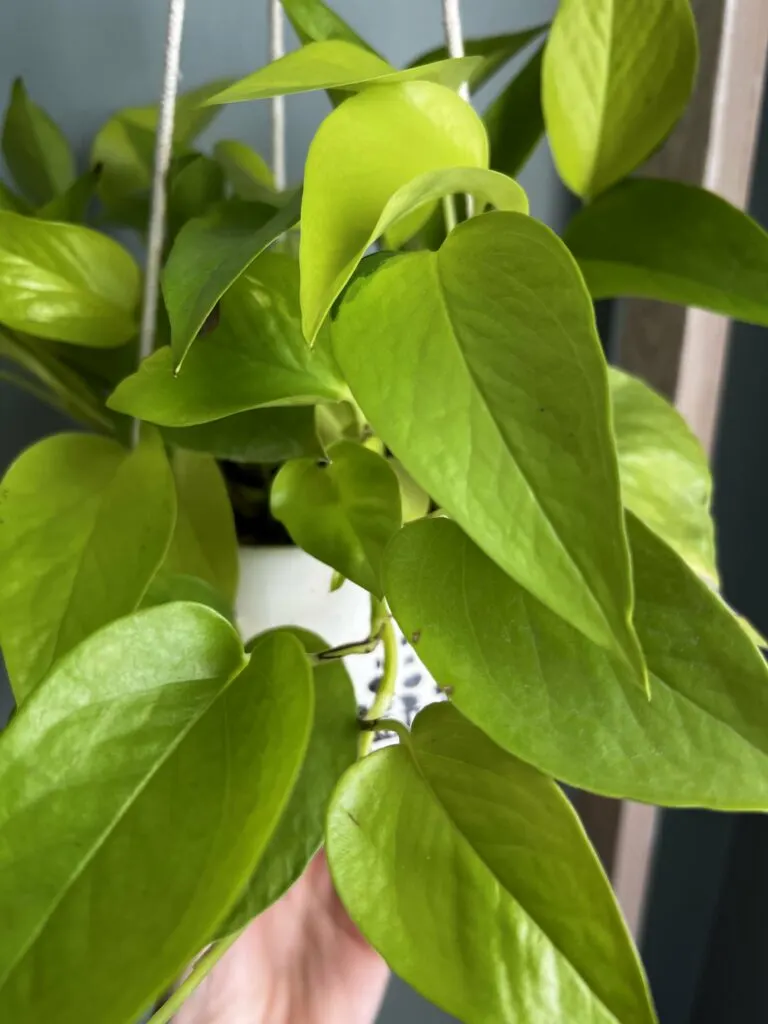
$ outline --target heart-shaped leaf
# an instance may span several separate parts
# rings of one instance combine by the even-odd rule
[[[592,305],[572,257],[553,232],[530,218],[516,213],[491,213],[468,221],[453,231],[439,251],[407,254],[390,260],[350,290],[333,325],[334,350],[346,379],[372,428],[424,489],[520,584],[599,644],[620,652],[640,684],[643,680],[642,656],[631,625],[632,594],[616,458],[610,426],[607,370],[595,329]]]
[[[593,298],[637,296],[705,308],[739,319],[768,326],[768,233],[750,217],[716,195],[698,187],[672,181],[645,179],[625,182],[576,215],[566,231],[565,240],[579,262]]]
[[[215,306],[224,294],[266,248],[298,220],[300,209],[300,196],[296,195],[279,209],[263,204],[251,204],[235,200],[220,204],[204,217],[191,220],[180,231],[171,250],[162,275],[162,286],[171,326],[171,345],[177,370]]]
[[[364,759],[346,773],[332,801],[327,828],[327,854],[337,891],[358,927],[396,972],[441,1007],[468,1024],[507,1021],[588,1021],[603,1024],[649,1024],[656,1020],[641,967],[607,879],[568,800],[550,779],[503,751],[448,704],[431,706],[417,716],[410,739]]]
[[[101,630],[65,657],[1,735],[0,769],[0,1017],[16,1024],[35,1024],[47,1020],[100,1024],[134,1021],[179,974],[209,938],[253,872],[286,803],[306,750],[313,711],[311,672],[299,641],[284,634],[266,637],[254,647],[247,668],[238,635],[219,615],[198,605],[170,604],[132,615]]]
[[[337,89],[356,92],[373,85],[377,86],[412,81],[434,81],[453,89],[458,88],[481,63],[481,58],[469,57],[439,60],[435,62],[399,71],[369,50],[343,40],[329,40],[309,43],[268,64],[264,67],[240,80],[210,98],[207,104],[216,105],[263,99],[275,96],[321,90]]]
[[[495,73],[503,68],[507,63],[530,43],[547,31],[549,24],[543,24],[513,33],[465,40],[464,49],[466,56],[479,57],[483,60],[475,66],[467,80],[470,90],[474,92],[480,89]],[[421,54],[411,65],[417,67],[443,60],[448,56],[447,46],[441,46]]]
[[[75,177],[75,164],[72,150],[61,130],[44,110],[32,102],[20,77],[13,82],[10,102],[6,112],[2,135],[2,150],[6,164],[18,186],[35,205],[42,205],[68,189]]]
[[[689,0],[561,0],[546,45],[543,72],[543,105],[549,138],[560,175],[572,190],[582,196],[594,196],[637,168],[663,140],[688,104],[694,83],[698,54],[696,28]]]
[[[609,376],[623,503],[683,557],[694,570],[715,587],[718,582],[715,552],[714,525],[710,514],[711,478],[706,456],[698,440],[674,407],[640,380],[611,367]]]
[[[215,459],[208,455],[178,449],[174,454],[172,465],[176,486],[178,513],[172,541],[162,568],[163,573],[197,576],[215,588],[232,604],[235,600],[239,575],[237,539],[232,509],[224,480]]]
[[[314,717],[309,744],[300,773],[288,803],[253,876],[240,899],[219,932],[223,936],[238,930],[276,901],[299,878],[322,843],[328,805],[335,786],[342,775],[356,760],[358,732],[356,703],[350,677],[341,661],[329,661],[314,667]],[[314,634],[299,628],[285,630],[298,638],[310,654],[328,649],[328,644]]]
[[[261,406],[310,404],[319,401],[341,401],[349,394],[329,350],[327,333],[311,351],[306,344],[300,324],[298,264],[289,255],[266,252],[229,290],[220,303],[220,327],[193,347],[178,375],[174,375],[172,351],[166,346],[142,363],[137,373],[123,381],[109,399],[110,408],[165,426],[189,426],[218,419]]]
[[[192,602],[212,609],[232,624],[236,624],[234,610],[231,603],[210,583],[194,575],[179,574],[168,574],[161,572],[152,580],[139,608],[146,609],[177,602]]]
[[[277,463],[310,455],[319,458],[323,453],[318,439],[315,421],[315,409],[309,405],[251,410],[199,425],[182,428],[163,428],[162,432],[167,441],[173,445],[190,450],[206,452],[217,458],[240,463]]]
[[[112,439],[82,434],[60,434],[43,440],[24,452],[5,474],[0,491],[0,643],[17,702],[22,702],[58,659],[97,628],[135,609],[166,553],[174,526],[176,511],[173,478],[157,432],[148,432],[136,450],[129,453]]]
[[[490,143],[490,165],[492,169],[515,177],[526,162],[544,133],[544,122],[541,104],[541,74],[543,51],[542,46],[488,108],[483,115]]]
[[[285,463],[275,478],[271,489],[270,509],[274,518],[283,523],[296,544],[365,589],[381,597],[381,564],[385,547],[403,522],[398,480],[385,459],[362,446],[349,441],[338,441],[328,449],[329,464],[306,457]]]
[[[140,277],[138,268],[128,253],[112,239],[82,226],[44,221],[0,210],[0,321],[11,328],[42,337],[95,347],[110,347],[125,343],[137,330],[137,310],[140,294]]]
[[[305,335],[313,340],[325,316],[371,242],[385,208],[397,191],[425,172],[460,167],[487,167],[488,158],[487,139],[481,119],[455,92],[432,82],[412,82],[369,89],[343,103],[323,121],[311,144],[306,165],[300,249],[302,313]],[[432,212],[425,206],[425,217]]]
[[[386,596],[405,635],[418,637],[417,654],[442,686],[454,688],[452,698],[461,711],[504,748],[569,784],[601,794],[669,806],[694,806],[725,810],[768,811],[768,672],[763,658],[732,613],[686,564],[645,526],[628,513],[636,593],[635,624],[646,655],[651,683],[650,699],[626,680],[626,673],[609,654],[590,642],[500,571],[454,523],[444,519],[422,520],[403,529],[389,547],[384,572]]]

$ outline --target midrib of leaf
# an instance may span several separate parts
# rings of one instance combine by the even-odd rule
[[[580,566],[575,562],[558,529],[543,506],[525,471],[508,446],[505,433],[489,406],[484,392],[467,361],[451,316],[447,295],[441,279],[439,253],[435,253],[429,262],[434,266],[438,293],[441,300],[441,306],[452,339],[468,378],[475,388],[482,401],[482,406],[502,443],[503,447],[516,467],[528,491],[567,561],[584,585],[610,634],[615,636],[613,627],[606,615],[604,608],[593,591]],[[555,614],[561,617],[561,613],[539,598]],[[568,338],[568,333],[556,316],[555,320]],[[526,586],[519,584],[526,590]],[[533,292],[528,289],[533,297]]]
[[[49,908],[43,915],[38,928],[30,937],[29,941],[22,946],[17,956],[0,980],[0,992],[37,941],[69,892],[88,867],[94,860],[120,823],[157,774],[191,732],[226,692],[231,684],[243,672],[248,659],[244,659],[244,663],[236,669],[222,687],[179,734],[142,780],[128,796],[109,823],[62,887],[60,892],[53,900]],[[193,682],[197,684],[213,682],[216,676],[204,679],[186,680],[162,684],[151,689],[165,689],[170,686],[183,687],[189,686]],[[150,691],[140,691],[143,695]]]
[[[433,797],[454,832],[469,849],[498,887],[521,912],[556,952],[560,960],[589,994],[605,1011],[613,1024],[624,1024],[602,1000],[549,933],[536,918],[506,886],[476,848],[472,841],[461,829],[453,818],[450,812],[424,773],[419,762],[419,757],[431,757],[445,761],[451,764],[465,764],[477,772],[490,775],[494,778],[504,778],[493,771],[432,750],[426,753],[420,752],[418,757],[415,743],[412,739],[410,743],[399,745],[406,747],[418,774]],[[473,799],[483,799],[476,795]]]

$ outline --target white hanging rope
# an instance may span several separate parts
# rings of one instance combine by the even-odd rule
[[[274,96],[271,101],[271,145],[272,169],[275,188],[281,192],[286,186],[286,117],[284,96]],[[274,61],[283,56],[285,51],[284,38],[284,15],[281,0],[269,0],[269,51],[270,61]]]
[[[460,8],[460,0],[442,0],[443,23],[446,46],[450,57],[459,58],[465,55]],[[464,82],[459,90],[460,95],[468,102],[470,98],[468,83]]]
[[[139,358],[144,359],[152,353],[154,346],[159,295],[159,283],[165,237],[167,196],[166,192],[167,178],[172,154],[175,108],[180,79],[180,61],[182,34],[185,11],[185,0],[169,0],[169,5],[162,88],[156,136],[147,249],[142,316],[139,349]],[[138,430],[138,421],[134,425],[136,434]]]

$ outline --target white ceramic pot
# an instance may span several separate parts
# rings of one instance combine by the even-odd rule
[[[332,570],[298,548],[285,547],[245,547],[240,549],[240,585],[237,603],[238,624],[245,639],[274,627],[290,625],[300,626],[319,634],[332,646],[364,640],[370,632],[370,598],[364,590],[347,580],[335,593],[330,591]],[[409,726],[419,708],[443,698],[434,681],[399,630],[399,660],[395,700],[389,714]],[[352,679],[359,708],[367,708],[371,704],[381,672],[381,654],[376,653],[350,656],[344,660]]]

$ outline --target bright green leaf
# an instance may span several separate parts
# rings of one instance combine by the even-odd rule
[[[309,404],[318,401],[339,401],[349,394],[330,353],[327,334],[310,350],[303,337],[300,320],[298,267],[294,259],[284,254],[271,252],[263,254],[221,299],[221,326],[193,347],[178,374],[174,376],[172,351],[166,346],[142,363],[137,373],[121,383],[108,401],[111,408],[166,426],[189,426],[214,420],[260,406]]]
[[[225,89],[208,100],[210,106],[269,98],[275,96],[321,90],[341,90],[357,92],[368,87],[415,81],[433,81],[455,90],[482,64],[481,58],[469,57],[441,60],[433,63],[398,71],[387,62],[366,49],[344,41],[330,40],[309,43],[299,49],[292,51]]]
[[[543,107],[552,150],[561,177],[572,190],[582,196],[595,196],[638,167],[661,143],[684,110],[692,93],[698,58],[696,28],[689,0],[561,0],[546,46],[543,70]]]
[[[288,799],[306,748],[312,717],[311,672],[300,642],[284,634],[266,637],[254,648],[247,668],[237,634],[219,615],[198,605],[172,604],[139,613],[110,625],[69,653],[4,731],[0,743],[0,1018],[19,1024],[53,1021],[98,1024],[134,1021],[181,973],[191,958],[202,948],[251,875]]]
[[[235,626],[235,613],[231,603],[213,585],[197,576],[178,573],[165,573],[162,569],[150,584],[139,607],[145,609],[176,602],[190,602],[209,607]]]
[[[457,95],[443,86],[426,82],[413,82],[367,90],[342,104],[323,121],[312,142],[307,159],[300,248],[302,317],[306,336],[312,340],[333,303],[382,225],[382,216],[397,191],[428,171],[488,166],[487,134],[478,115]],[[429,202],[426,195],[411,208]],[[428,219],[431,210],[428,204],[424,212]],[[399,217],[408,212],[402,207]]]
[[[231,604],[235,600],[239,574],[237,541],[233,514],[224,480],[215,459],[209,455],[179,449],[174,454],[172,465],[176,486],[178,512],[174,534],[163,567],[163,573],[197,576],[218,590]]]
[[[0,495],[0,642],[17,702],[23,701],[59,658],[101,626],[135,609],[166,553],[175,522],[176,506],[171,471],[158,435],[150,431],[131,454],[111,439],[83,434],[59,434],[37,443],[15,461],[3,479]]]
[[[462,712],[504,748],[551,775],[577,787],[610,796],[663,805],[706,807],[722,810],[768,811],[768,671],[762,656],[725,605],[672,550],[629,513],[636,597],[635,623],[648,662],[652,699],[627,682],[623,668],[500,571],[453,522],[443,519],[422,520],[403,529],[389,547],[385,564],[385,592],[404,634],[418,633],[418,655],[442,686],[453,688],[452,699]]]
[[[303,43],[333,39],[340,39],[357,45],[369,50],[373,49],[333,10],[320,0],[283,0],[282,6],[295,31]]]
[[[492,169],[512,176],[516,175],[526,162],[544,133],[544,123],[541,105],[541,72],[543,48],[540,48],[484,113],[483,117],[488,134],[490,146],[490,165]]]
[[[322,843],[327,809],[333,791],[342,774],[356,761],[358,732],[356,703],[350,678],[341,661],[330,661],[314,667],[315,694],[313,723],[309,744],[299,777],[279,823],[246,890],[219,933],[223,936],[238,930],[276,901],[299,878]],[[306,630],[292,628],[287,631],[298,638],[310,654],[329,647],[322,639]]]
[[[640,684],[643,679],[642,657],[631,625],[632,593],[615,452],[610,427],[607,370],[595,329],[592,306],[572,257],[552,231],[530,218],[516,213],[489,213],[458,226],[437,253],[421,252],[395,257],[350,291],[333,325],[334,351],[354,396],[374,430],[415,479],[511,577],[597,643],[620,652]]]
[[[0,330],[0,356],[20,366],[43,386],[48,396],[47,401],[71,417],[97,430],[112,432],[113,424],[101,400],[79,373],[75,372],[42,342],[24,335],[16,335]]]
[[[273,175],[265,160],[254,149],[237,140],[221,140],[214,146],[214,157],[221,167],[232,186],[236,196],[242,200],[263,202],[274,189]]]
[[[323,454],[318,438],[315,423],[315,410],[311,405],[250,410],[203,424],[181,428],[163,428],[162,434],[170,444],[190,450],[207,452],[219,459],[242,463],[278,463],[308,455],[319,457]]]
[[[88,207],[95,193],[101,173],[98,169],[94,168],[77,177],[66,191],[56,196],[36,212],[36,216],[45,220],[81,223],[85,220]]]
[[[671,181],[647,179],[625,182],[577,214],[567,229],[565,240],[579,262],[593,297],[637,296],[700,307],[747,321],[768,325],[768,234],[749,216],[712,193],[698,187]]]
[[[2,149],[6,164],[19,187],[32,202],[39,205],[49,202],[52,198],[68,189],[75,177],[74,158],[69,144],[60,129],[44,110],[30,100],[21,77],[13,82],[10,104],[7,109],[2,134]]]
[[[365,589],[381,597],[381,564],[385,546],[403,523],[398,480],[386,460],[365,448],[350,441],[338,441],[328,449],[329,464],[309,458],[290,461],[284,464],[273,481],[270,503],[271,515],[284,525],[296,544]]]
[[[267,247],[298,220],[301,198],[297,195],[279,211],[265,204],[250,204],[235,200],[220,204],[204,217],[191,220],[180,231],[171,250],[162,275],[162,286],[171,326],[171,344],[177,369],[181,364],[207,318],[223,295]]]
[[[531,42],[548,30],[548,24],[543,24],[513,33],[465,40],[464,47],[465,54],[470,57],[481,57],[482,61],[475,66],[467,81],[472,92],[479,90],[490,78]],[[447,46],[441,46],[420,55],[412,62],[412,66],[420,66],[445,59],[448,55]]]
[[[592,1022],[602,1024],[649,1024],[656,1020],[641,966],[609,884],[569,802],[553,781],[503,751],[447,704],[431,706],[417,716],[409,741],[365,758],[345,775],[331,803],[327,832],[328,857],[336,888],[356,924],[393,970],[444,1009],[468,1024],[496,1022]]]
[[[224,173],[216,161],[202,154],[197,154],[188,159],[173,177],[170,184],[168,201],[169,207],[169,220],[171,232],[175,235],[184,223],[193,218],[201,216],[208,212],[209,208],[224,198]]]
[[[137,330],[136,312],[140,294],[140,277],[138,268],[128,253],[112,239],[82,226],[44,221],[0,210],[0,320],[10,328],[56,340],[96,347],[112,347],[126,342]]]
[[[706,456],[698,440],[674,407],[640,380],[618,370],[610,368],[609,376],[623,503],[683,557],[694,570],[715,587],[718,581],[715,553],[714,525],[710,514],[711,478]]]

